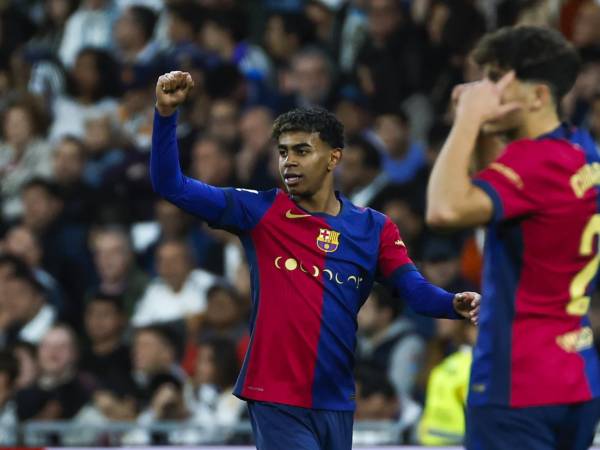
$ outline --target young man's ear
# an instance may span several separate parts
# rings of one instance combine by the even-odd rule
[[[335,168],[340,162],[342,158],[343,153],[341,148],[333,148],[330,154],[330,158],[327,169],[330,171],[334,170]]]
[[[538,110],[554,102],[553,96],[550,87],[545,84],[536,84],[533,92],[534,98],[532,103],[532,107],[534,110]]]

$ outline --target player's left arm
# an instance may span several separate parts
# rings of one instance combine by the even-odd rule
[[[401,238],[397,227],[387,217],[380,238],[378,269],[378,274],[381,281],[391,290],[393,295],[406,301],[415,312],[428,316],[441,318],[456,319],[468,318],[476,324],[478,320],[480,295],[473,292],[466,292],[454,294],[432,284],[420,274],[409,257],[406,247]]]
[[[486,122],[502,116],[518,108],[518,104],[511,103],[505,104],[501,103],[502,92],[514,78],[514,73],[510,72],[496,83],[486,80],[465,87],[459,98],[455,122],[431,173],[427,193],[427,208],[426,219],[429,224],[435,227],[466,227],[484,224],[490,221],[494,213],[493,199],[481,188],[473,184],[469,175],[469,168],[482,125]]]

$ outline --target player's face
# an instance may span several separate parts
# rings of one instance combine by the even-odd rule
[[[487,122],[483,126],[482,131],[487,134],[493,134],[512,133],[521,128],[524,120],[523,114],[526,108],[521,109],[510,113],[496,120]],[[527,101],[526,84],[515,78],[505,89],[502,96],[502,103],[508,103],[513,101],[517,101],[525,105]],[[484,77],[496,82],[501,79],[506,72],[501,70],[494,66],[486,66],[484,69]]]
[[[332,176],[332,171],[341,157],[341,150],[332,148],[328,144],[321,140],[318,133],[298,132],[286,132],[279,137],[278,147],[279,155],[279,170],[283,181],[289,193],[295,196],[304,197],[310,197],[314,195],[326,185],[325,180]]]

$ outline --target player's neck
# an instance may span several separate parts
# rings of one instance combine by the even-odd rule
[[[338,215],[341,209],[341,203],[336,196],[333,188],[327,190],[323,189],[309,197],[294,197],[294,201],[301,207],[307,211],[314,213],[325,213],[334,216]]]
[[[541,111],[537,114],[531,114],[524,121],[522,126],[516,132],[517,136],[514,136],[518,139],[533,139],[550,132],[557,128],[561,123],[555,111]]]

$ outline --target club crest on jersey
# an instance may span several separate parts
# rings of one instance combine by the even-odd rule
[[[321,228],[317,237],[316,241],[318,248],[326,252],[333,252],[337,250],[339,245],[339,239],[340,233],[335,231]]]

